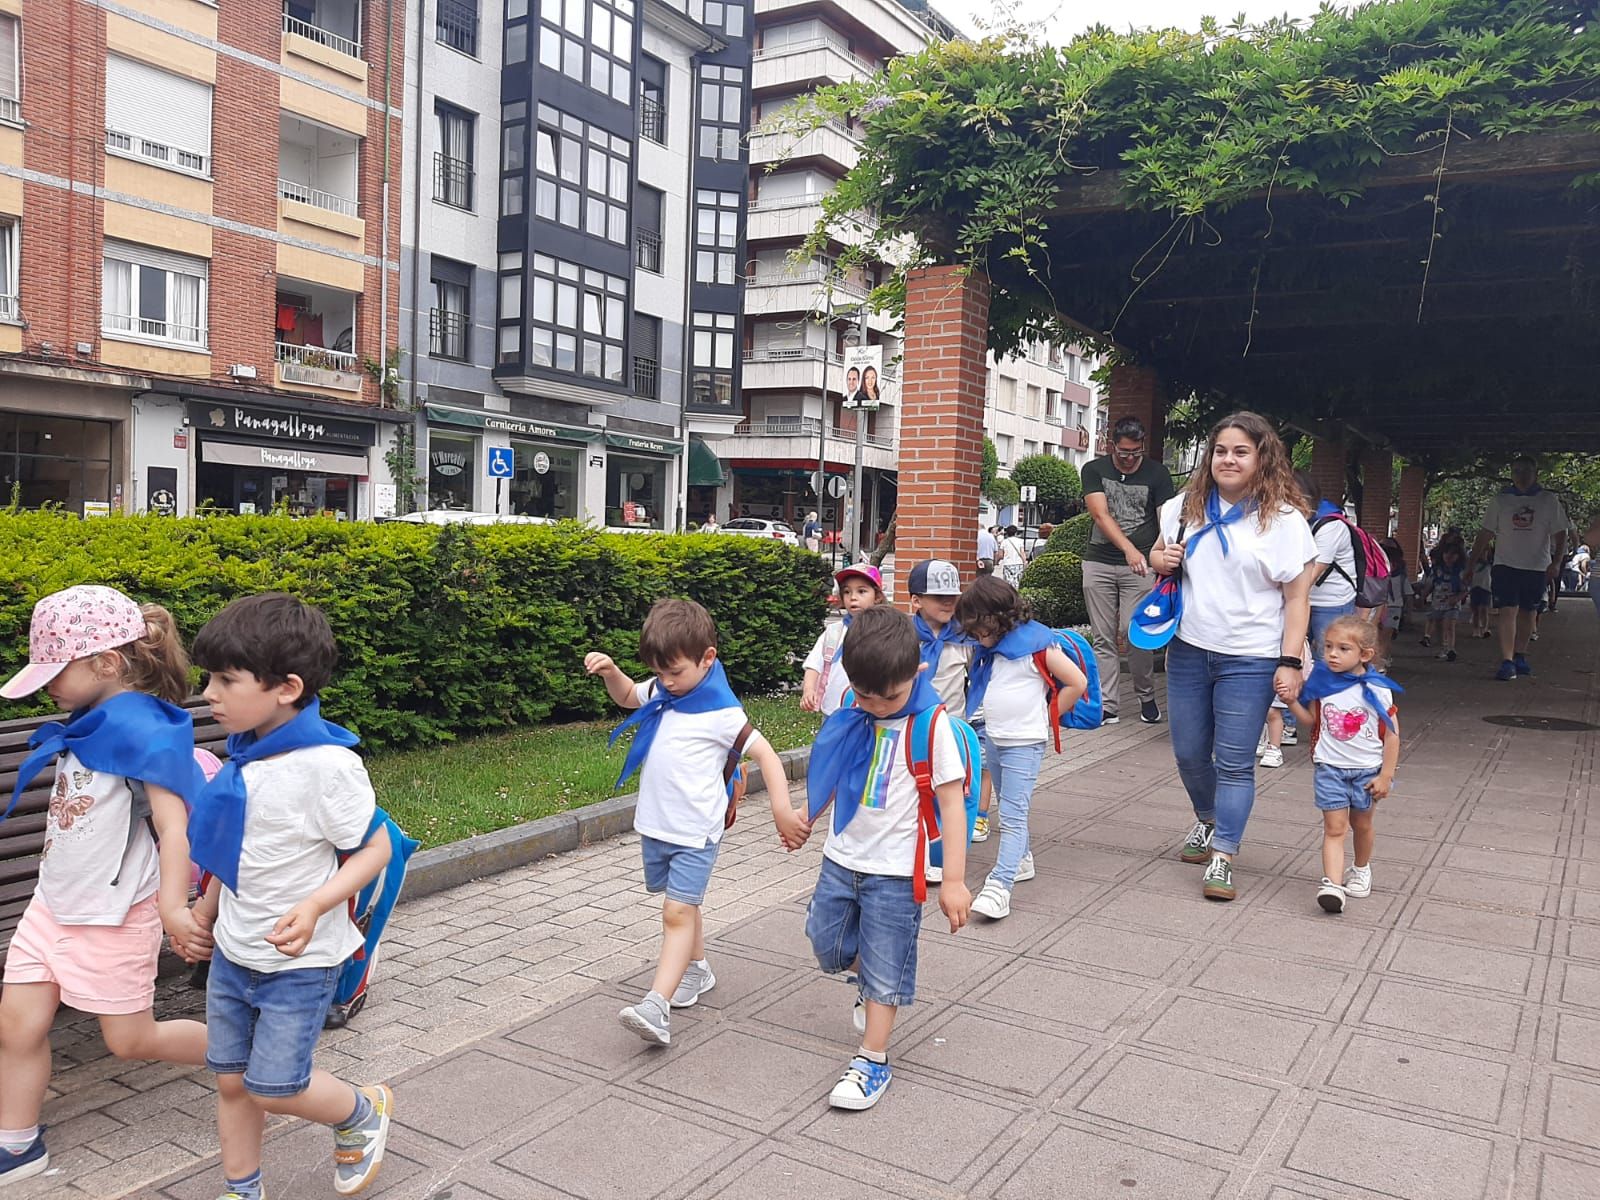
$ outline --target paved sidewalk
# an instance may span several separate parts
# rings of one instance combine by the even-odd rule
[[[1131,724],[1074,738],[1038,788],[1033,829],[1039,877],[1018,887],[1011,918],[948,935],[931,905],[922,936],[921,997],[896,1030],[896,1082],[871,1114],[833,1113],[824,1098],[852,1048],[849,988],[814,971],[802,932],[803,909],[819,848],[786,857],[763,822],[742,823],[721,862],[706,914],[719,986],[700,1007],[675,1016],[673,1047],[651,1050],[615,1025],[616,1008],[637,998],[654,950],[657,915],[640,890],[631,837],[404,907],[371,1009],[319,1052],[324,1066],[360,1079],[396,1079],[400,1125],[375,1196],[456,1200],[550,1197],[831,1197],[873,1191],[886,1197],[1189,1197],[1576,1200],[1600,1196],[1600,813],[1590,781],[1597,735],[1485,724],[1487,713],[1600,720],[1599,632],[1588,604],[1573,604],[1546,621],[1536,681],[1494,684],[1484,642],[1464,642],[1461,663],[1437,664],[1407,639],[1393,673],[1412,689],[1401,709],[1407,747],[1396,791],[1381,812],[1373,897],[1332,918],[1313,903],[1319,833],[1304,746],[1263,782],[1231,906],[1202,901],[1197,871],[1174,858],[1190,819],[1164,732]],[[79,1022],[63,1030],[64,1069],[47,1113],[62,1174],[16,1196],[142,1196],[210,1200],[219,1192],[209,1083],[191,1071],[114,1063]],[[274,1197],[331,1196],[328,1133],[289,1122],[271,1133],[267,1171]],[[977,884],[995,846],[975,847]]]

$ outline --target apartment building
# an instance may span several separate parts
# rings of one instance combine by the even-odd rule
[[[351,519],[371,516],[389,481],[385,452],[400,423],[365,363],[382,363],[396,345],[398,292],[393,261],[399,206],[404,0],[0,0],[0,496],[17,489],[25,505],[55,503],[85,515],[111,511],[324,512]]]
[[[418,506],[588,520],[628,528],[670,528],[702,517],[724,475],[713,445],[738,423],[744,222],[752,30],[744,0],[425,0],[416,6],[408,44],[401,285],[402,388],[416,411]]]

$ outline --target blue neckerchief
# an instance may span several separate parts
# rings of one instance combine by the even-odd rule
[[[959,645],[973,644],[973,640],[963,632],[958,622],[953,619],[948,621],[936,634],[920,614],[914,614],[914,624],[919,637],[921,662],[927,667],[926,673],[931,677],[938,667],[944,646],[948,644]]]
[[[995,656],[1013,659],[1028,657],[1055,644],[1055,636],[1052,630],[1036,621],[1029,621],[1011,630],[992,648],[981,646],[975,651],[969,675],[969,685],[966,712],[969,718],[981,709],[992,675]]]
[[[624,781],[643,765],[658,730],[662,714],[669,709],[690,714],[695,714],[740,707],[740,702],[729,686],[722,663],[714,660],[711,668],[697,685],[682,697],[674,697],[657,679],[652,696],[611,732],[608,745],[613,745],[624,731],[633,728],[635,732],[622,769],[615,786],[620,788]]]
[[[1344,517],[1343,510],[1328,500],[1324,499],[1319,502],[1314,519],[1319,521],[1329,517]]]
[[[1243,500],[1237,504],[1224,516],[1221,512],[1219,492],[1214,487],[1206,497],[1204,507],[1206,522],[1185,540],[1186,557],[1192,554],[1193,550],[1208,532],[1216,531],[1224,557],[1228,556],[1230,549],[1224,527],[1241,519],[1247,511],[1253,511],[1255,505],[1252,500]]]
[[[876,721],[913,716],[941,703],[926,671],[919,671],[906,704],[889,717],[877,718],[859,707],[841,708],[824,721],[812,748],[807,775],[808,818],[814,821],[832,800],[834,804],[833,827],[837,833],[847,826],[860,805],[874,751]]]
[[[1372,669],[1359,673],[1352,672],[1336,673],[1323,662],[1319,661],[1314,666],[1301,692],[1299,699],[1302,705],[1322,700],[1351,686],[1359,686],[1363,700],[1393,732],[1394,723],[1388,712],[1388,706],[1382,704],[1373,689],[1377,687],[1387,688],[1394,696],[1403,693],[1404,689],[1390,678]]]
[[[239,866],[245,827],[247,792],[241,769],[247,764],[302,748],[329,745],[354,748],[359,742],[357,735],[320,717],[320,702],[314,699],[290,721],[260,738],[253,731],[230,735],[227,741],[227,762],[199,795],[190,817],[189,831],[191,859],[237,894]]]
[[[188,806],[193,804],[206,780],[194,758],[193,719],[187,711],[145,693],[133,691],[116,694],[96,706],[73,713],[66,722],[49,722],[40,726],[29,739],[30,753],[19,766],[12,796],[0,820],[10,815],[25,788],[63,752],[71,751],[89,770],[110,773],[156,785],[178,794]]]
[[[1448,588],[1448,594],[1453,595],[1468,591],[1467,587],[1463,563],[1452,568],[1442,562],[1434,565],[1432,572],[1435,590],[1443,582]]]

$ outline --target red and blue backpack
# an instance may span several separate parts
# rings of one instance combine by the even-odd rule
[[[942,704],[916,714],[908,724],[909,736],[906,740],[907,767],[917,786],[919,801],[917,860],[912,874],[915,899],[920,903],[927,898],[922,862],[943,868],[943,841],[938,800],[933,779],[932,742],[935,724],[940,718],[948,722],[965,768],[963,791],[966,816],[965,841],[969,846],[980,804],[982,759],[980,740],[971,725],[947,712]]]
[[[1091,645],[1083,635],[1071,629],[1054,629],[1053,633],[1057,647],[1081,670],[1087,681],[1086,692],[1071,706],[1063,710],[1061,702],[1062,687],[1049,670],[1046,659],[1049,650],[1038,651],[1033,656],[1034,663],[1045,683],[1050,711],[1050,723],[1057,753],[1062,751],[1060,728],[1097,729],[1103,724],[1103,710],[1098,663]]]

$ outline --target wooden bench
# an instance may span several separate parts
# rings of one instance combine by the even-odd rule
[[[11,817],[0,823],[0,962],[3,962],[11,937],[34,890],[45,836],[48,804],[54,783],[54,770],[46,770],[23,792]],[[50,717],[38,717],[0,722],[0,812],[9,802],[19,767],[27,755],[28,738]],[[197,745],[224,757],[226,735],[216,723],[204,701],[197,696],[184,705],[194,716]]]

